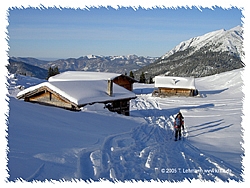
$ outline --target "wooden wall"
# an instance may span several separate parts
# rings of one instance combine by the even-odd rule
[[[121,114],[129,116],[130,115],[129,111],[130,113],[130,101],[129,99],[125,99],[125,100],[112,101],[110,106],[107,106],[108,109],[113,112],[118,112],[116,113]]]
[[[115,78],[113,81],[115,83],[118,85],[119,85],[129,90],[129,91],[133,91],[133,83],[134,83],[131,78],[130,80],[128,77],[122,75],[120,76]]]
[[[191,89],[181,89],[165,88],[158,88],[158,91],[160,95],[173,96],[175,95],[180,96],[194,96],[192,95],[193,93]]]
[[[61,98],[60,96],[45,89],[29,97],[25,97],[25,101],[40,103],[41,104],[54,106],[63,108],[73,110],[80,110],[77,106],[68,101]]]

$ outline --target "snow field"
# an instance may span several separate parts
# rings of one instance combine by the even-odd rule
[[[199,97],[178,97],[160,98],[152,97],[150,93],[155,85],[135,84],[134,88],[137,98],[131,101],[131,116],[127,117],[104,110],[100,105],[86,106],[82,112],[75,113],[60,109],[27,103],[13,98],[19,83],[19,78],[12,82],[9,88],[13,94],[10,98],[10,106],[8,138],[10,150],[8,154],[10,175],[9,180],[12,181],[18,178],[22,178],[29,181],[51,179],[57,180],[62,179],[69,180],[73,178],[87,181],[92,180],[97,181],[101,180],[120,181],[140,180],[144,181],[157,180],[174,182],[187,180],[216,181],[227,181],[231,180],[242,181],[242,157],[244,153],[241,146],[243,141],[241,123],[243,94],[241,90],[242,85],[241,74],[242,69],[202,78],[196,79],[196,85],[200,93]],[[174,118],[179,111],[183,113],[185,120],[185,129],[182,140],[175,142],[173,126]]]

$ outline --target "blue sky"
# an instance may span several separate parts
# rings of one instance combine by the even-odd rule
[[[141,56],[147,56],[160,57],[180,43],[180,42],[206,33],[212,31],[223,29],[227,30],[241,24],[242,13],[239,8],[224,9],[216,7],[212,10],[207,8],[199,10],[195,7],[186,9],[185,8],[171,9],[148,9],[150,10],[141,9],[135,10],[131,8],[121,8],[117,10],[112,8],[103,8],[77,9],[63,9],[51,8],[42,10],[33,8],[23,9],[10,9],[9,14],[9,24],[8,28],[9,42],[9,56],[24,57],[47,58],[76,58],[90,54],[99,55],[124,55],[135,54]]]

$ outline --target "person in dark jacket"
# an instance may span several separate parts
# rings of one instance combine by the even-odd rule
[[[174,126],[175,130],[175,140],[176,142],[179,135],[179,141],[181,138],[181,129],[184,130],[184,118],[181,112],[179,112],[175,118]]]

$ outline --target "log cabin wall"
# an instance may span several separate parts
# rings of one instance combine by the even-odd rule
[[[181,89],[165,88],[159,88],[158,91],[159,89],[159,94],[162,94],[168,96],[172,96],[176,95],[179,96],[177,95],[182,96],[191,96],[192,94],[192,90],[188,89]]]
[[[44,90],[29,97],[25,97],[25,101],[33,102],[42,104],[47,105],[59,107],[72,110],[80,110],[79,108],[68,101],[67,101],[63,99],[59,96],[46,90]]]
[[[117,77],[113,80],[115,84],[116,83],[118,85],[119,85],[125,88],[130,91],[134,90],[133,89],[133,81],[128,78],[124,76],[121,76]]]

